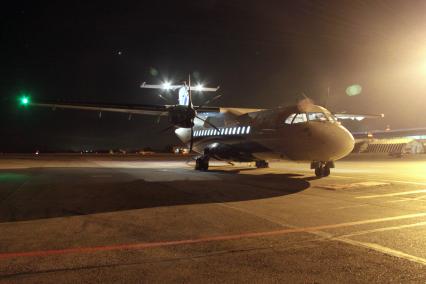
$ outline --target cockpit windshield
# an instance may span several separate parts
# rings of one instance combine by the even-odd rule
[[[285,119],[285,124],[295,124],[304,123],[310,121],[314,121],[325,122],[329,121],[331,122],[335,122],[336,120],[331,114],[320,112],[309,112],[307,113],[294,113],[288,116],[286,120]]]
[[[310,121],[327,121],[328,119],[326,115],[324,113],[320,112],[309,112],[311,113],[307,113],[308,119]]]
[[[286,124],[295,124],[307,122],[307,118],[306,113],[294,113],[287,117],[287,119],[285,121]]]

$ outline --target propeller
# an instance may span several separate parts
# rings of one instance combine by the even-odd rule
[[[196,118],[200,120],[209,125],[219,132],[221,131],[214,125],[210,122],[203,118],[197,115],[197,110],[210,103],[220,98],[222,95],[218,95],[206,101],[199,106],[195,108],[193,104],[192,98],[191,81],[191,77],[189,73],[188,80],[188,86],[185,81],[184,84],[188,90],[188,103],[186,109],[186,117],[180,121],[177,122],[162,130],[161,132],[165,132],[175,127],[177,125],[184,124],[188,125],[186,127],[190,128],[190,138],[189,153],[191,153],[193,148],[194,142],[194,119]],[[165,98],[160,96],[163,100]],[[187,123],[189,119],[189,124]]]
[[[196,116],[196,111],[193,107],[192,100],[191,81],[191,77],[189,73],[188,78],[188,85],[189,83],[188,92],[189,99],[188,102],[188,106],[187,110],[188,112],[188,116],[191,116],[192,114],[194,115],[190,118],[191,120],[191,125],[190,138],[190,142],[189,153],[191,153],[192,152],[194,136],[194,129],[193,131],[194,125],[194,119],[197,115]]]
[[[193,148],[194,129],[194,119],[197,118],[207,124],[214,128],[219,134],[220,132],[219,128],[207,120],[197,115],[197,110],[210,103],[220,98],[221,96],[222,95],[218,95],[207,101],[203,103],[195,109],[193,106],[192,99],[191,84],[190,75],[189,73],[188,81],[189,85],[188,89],[189,93],[188,108],[188,115],[194,115],[191,119],[191,131],[190,144],[189,153],[191,153]]]
[[[218,95],[214,97],[213,98],[208,100],[204,102],[200,105],[198,106],[196,110],[197,110],[205,106],[206,105],[210,104],[211,102],[215,101],[221,97],[222,97],[222,95]]]

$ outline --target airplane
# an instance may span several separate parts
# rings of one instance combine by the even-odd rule
[[[353,149],[355,143],[352,134],[340,123],[339,119],[357,119],[384,117],[380,115],[333,114],[325,108],[314,104],[307,99],[303,100],[296,105],[269,109],[232,108],[224,107],[208,107],[203,104],[195,107],[192,102],[192,90],[217,92],[218,88],[206,88],[201,85],[191,86],[190,77],[187,84],[173,85],[167,82],[162,85],[151,85],[143,83],[140,88],[148,88],[168,90],[179,90],[179,103],[170,105],[131,105],[42,102],[34,102],[27,96],[21,98],[21,105],[28,105],[42,107],[98,111],[101,118],[102,112],[117,112],[129,114],[129,119],[132,114],[142,115],[167,116],[171,125],[169,128],[175,128],[175,133],[180,140],[189,146],[189,152],[194,151],[199,154],[195,162],[195,170],[208,171],[210,158],[230,162],[254,162],[257,168],[265,168],[269,166],[268,161],[274,159],[287,159],[304,162],[308,162],[318,178],[330,176],[330,169],[335,167],[334,162],[348,155]]]

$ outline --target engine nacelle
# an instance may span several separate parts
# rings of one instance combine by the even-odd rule
[[[194,119],[196,114],[194,109],[183,105],[176,105],[169,110],[169,119],[170,123],[177,127],[186,128],[190,128],[194,126],[193,119]]]

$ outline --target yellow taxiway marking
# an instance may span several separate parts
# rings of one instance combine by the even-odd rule
[[[407,191],[401,192],[391,193],[376,195],[358,196],[354,198],[361,199],[378,198],[384,197],[388,197],[406,195],[420,193],[426,193],[426,189],[421,189],[423,190]]]

